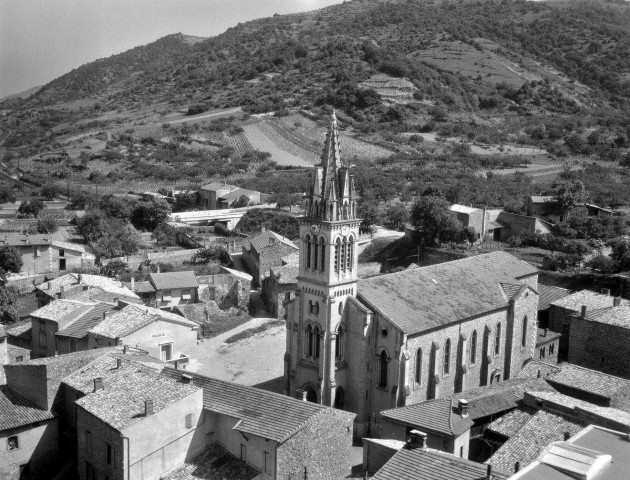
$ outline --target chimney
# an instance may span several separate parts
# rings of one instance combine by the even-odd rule
[[[581,308],[581,318],[584,319],[586,315],[587,311],[587,306],[585,305],[584,304]]]
[[[103,390],[103,384],[102,377],[98,377],[93,379],[93,392],[96,392],[100,390]]]
[[[537,372],[537,378],[541,378],[542,377],[542,373],[540,369]]]
[[[548,329],[546,328],[545,327],[543,334],[544,337],[546,337],[548,333]]]
[[[108,316],[110,312],[109,311],[105,311],[104,313],[103,311],[103,319],[106,319]]]
[[[183,383],[185,383],[189,384],[192,382],[192,378],[193,378],[191,375],[184,373],[181,375],[181,379]]]
[[[50,290],[51,288],[51,283],[49,280],[47,283],[47,289]]]
[[[419,449],[417,448],[423,449],[427,449],[427,434],[424,432],[415,429],[411,430],[408,442],[407,443],[407,448],[410,450]]]
[[[515,473],[519,472],[520,468],[520,463],[521,462],[517,461],[514,466],[514,471]]]
[[[615,297],[613,301],[613,306],[617,307],[620,306],[621,302],[621,297]]]
[[[123,348],[123,354],[127,354],[128,352],[128,345],[124,345]]]
[[[604,295],[610,295],[610,289],[605,288],[601,290]]]
[[[65,298],[64,297],[64,286],[60,286],[59,297],[61,299]]]
[[[564,441],[568,441],[569,440],[571,436],[570,432],[566,431],[565,431],[563,435]]]
[[[145,400],[145,416],[147,417],[153,414],[153,409],[154,407],[153,400]]]
[[[265,226],[261,226],[261,233],[266,231],[266,227]]]
[[[489,464],[487,466],[486,480],[491,480],[493,479],[492,466],[493,465]]]
[[[295,397],[298,399],[303,401],[307,401],[307,393],[306,391],[302,389],[298,389],[297,391],[296,389]]]
[[[82,274],[78,274],[77,276],[78,284],[81,284],[82,282]]]
[[[131,290],[134,291],[135,291],[135,279],[132,275],[131,280]]]
[[[160,266],[158,263],[157,268],[156,274],[157,272],[159,275],[160,271]]]
[[[464,399],[459,399],[458,408],[460,415],[465,418],[468,417],[468,401]]]
[[[115,368],[120,369],[122,366],[122,359],[118,358],[117,359],[117,367]]]

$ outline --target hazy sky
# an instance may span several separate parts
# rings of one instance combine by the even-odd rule
[[[339,3],[343,0],[0,0],[0,97],[41,85],[83,64],[151,42],[165,35],[178,32],[199,36],[213,36],[240,22],[273,15],[311,10]]]

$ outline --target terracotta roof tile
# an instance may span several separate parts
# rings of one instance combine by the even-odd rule
[[[297,284],[297,278],[299,274],[299,265],[293,264],[281,266],[275,267],[270,267],[271,274],[275,276],[279,284]]]
[[[185,288],[197,288],[198,286],[197,280],[194,271],[181,271],[179,272],[153,273],[150,274],[150,280],[156,290],[167,290]]]
[[[405,333],[414,334],[440,327],[446,324],[498,309],[507,308],[508,302],[499,282],[518,283],[523,278],[537,273],[537,269],[504,252],[496,252],[381,276],[359,281],[359,297],[373,309],[379,312],[395,324]]]
[[[532,407],[521,406],[492,422],[488,425],[487,429],[504,436],[508,438],[512,437],[520,431],[537,411],[537,409]]]
[[[63,328],[70,323],[80,318],[94,308],[96,304],[92,303],[86,303],[74,300],[60,299],[52,302],[29,314],[32,318],[48,320],[58,323],[59,328]]]
[[[50,245],[52,241],[52,235],[48,234],[37,234],[33,235],[29,234],[5,234],[0,236],[0,247],[9,246],[18,246],[41,245]]]
[[[393,421],[417,428],[423,431],[431,431],[450,436],[457,436],[469,429],[475,423],[468,417],[462,417],[453,405],[453,400],[449,399],[438,399],[424,402],[403,407],[386,410],[380,413],[384,418]]]
[[[587,305],[587,309],[599,309],[613,306],[614,297],[610,295],[596,292],[589,290],[582,290],[566,296],[558,300],[551,301],[551,305],[575,311],[576,312],[580,312],[583,305]],[[625,299],[621,299],[621,305],[630,305],[630,300]]]
[[[127,289],[120,281],[98,275],[85,274],[81,274],[81,285],[85,285],[91,287],[98,287],[106,292],[125,297],[138,298],[136,294]],[[80,286],[78,279],[78,274],[70,273],[51,280],[48,282],[44,282],[35,288],[49,296],[55,296],[59,294],[62,285],[67,293],[70,289],[76,288]]]
[[[560,371],[547,377],[547,381],[552,385],[556,384],[582,391],[591,393],[606,398],[611,398],[621,392],[630,392],[630,381],[619,377],[608,375],[598,371],[589,369],[571,364],[565,363],[561,365]]]
[[[260,472],[245,462],[239,459],[230,453],[217,443],[214,443],[209,446],[200,454],[187,461],[182,465],[174,469],[162,477],[163,480],[253,480],[259,476]]]
[[[630,328],[630,303],[623,305],[610,307],[588,311],[584,319],[588,321],[596,322],[624,328]]]
[[[539,282],[537,290],[539,294],[539,303],[538,310],[544,310],[549,308],[550,304],[559,300],[572,294],[572,291],[562,288],[541,284]]]
[[[7,385],[0,385],[0,431],[16,428],[35,423],[48,420],[55,418],[55,415],[48,411],[40,409],[31,401],[17,392]]]
[[[241,420],[234,429],[242,432],[251,434],[281,443],[303,428],[312,419],[318,415],[327,414],[346,415],[350,418],[354,418],[354,414],[329,408],[322,405],[298,400],[288,396],[262,390],[252,387],[216,379],[189,372],[185,374],[192,376],[194,384],[204,389],[204,407],[209,410],[233,417]],[[166,367],[162,373],[175,379],[181,379],[182,371]]]
[[[260,251],[266,248],[275,242],[275,241],[280,242],[297,250],[298,250],[298,246],[289,239],[278,234],[270,230],[266,230],[258,234],[247,239],[251,245],[256,251]]]
[[[99,323],[104,320],[104,314],[113,310],[115,308],[111,305],[106,303],[100,303],[95,305],[89,310],[71,322],[66,324],[56,332],[56,335],[61,336],[77,338],[81,338],[85,337],[90,329]]]
[[[421,449],[407,450],[403,449],[397,452],[371,479],[376,480],[412,480],[427,479],[454,480],[481,480],[486,478],[486,465],[474,462],[440,451],[429,449]],[[493,470],[494,479],[503,480],[508,478],[511,474],[498,470]]]

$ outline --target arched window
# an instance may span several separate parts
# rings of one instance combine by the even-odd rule
[[[445,343],[444,349],[443,360],[443,373],[444,375],[448,375],[450,371],[450,359],[451,343],[450,339],[447,339]]]
[[[528,317],[526,315],[523,320],[522,331],[522,347],[526,347],[527,341],[527,339]]]
[[[478,331],[474,330],[471,336],[470,351],[470,363],[475,365],[476,361],[477,339],[477,332]]]
[[[380,354],[379,367],[379,384],[382,388],[387,386],[387,376],[388,358],[387,353],[384,349]]]
[[[314,237],[313,240],[314,257],[312,265],[314,270],[318,270],[317,269],[319,265],[318,259],[319,249],[319,242],[318,242],[316,237]]]
[[[305,238],[306,256],[306,268],[310,268],[311,264],[311,238],[308,234]]]
[[[341,253],[340,264],[340,269],[344,270],[345,272],[346,268],[347,246],[347,241],[346,237],[343,237]]]
[[[346,265],[346,269],[348,270],[352,270],[353,266],[353,250],[354,244],[353,246],[354,241],[352,236],[350,236],[348,243],[348,248],[346,260],[347,264]]]
[[[325,271],[325,265],[326,261],[325,256],[326,258],[325,249],[325,241],[323,237],[320,240],[320,248],[321,264],[320,268],[322,272]]]
[[[337,238],[335,246],[335,255],[334,266],[335,272],[339,272],[340,267],[339,258],[340,260],[341,243],[341,239]]]
[[[308,356],[313,356],[313,330],[311,325],[308,325],[306,329],[306,349]]]
[[[417,351],[416,355],[415,376],[415,380],[418,385],[422,385],[422,350],[420,347]]]
[[[319,358],[320,354],[320,330],[318,326],[316,326],[313,331],[314,341],[314,356],[315,358]]]
[[[500,351],[501,341],[501,323],[498,323],[496,328],[495,339],[495,355],[499,355]]]
[[[319,303],[317,302],[315,302],[313,309],[313,313],[316,315],[320,314],[319,313]]]
[[[336,358],[341,359],[343,356],[344,331],[342,326],[338,326],[337,332],[335,340],[335,354]]]

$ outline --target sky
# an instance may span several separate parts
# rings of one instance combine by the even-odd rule
[[[241,22],[281,14],[312,10],[339,3],[343,0],[0,0],[0,98],[44,84],[82,65],[156,40],[166,35],[176,33],[206,37],[216,35]]]

